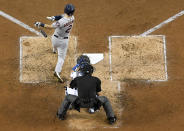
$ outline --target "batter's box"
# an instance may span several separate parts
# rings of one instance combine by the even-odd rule
[[[166,47],[165,36],[161,35],[153,35],[149,36],[113,36],[109,37],[110,59],[110,68],[111,80],[137,79],[140,80],[161,81],[165,81],[168,79],[167,74],[166,52]]]
[[[46,38],[42,37],[25,37],[25,36],[20,38],[20,82],[27,83],[50,82],[58,80],[53,76],[55,67],[57,62],[57,57],[58,55],[53,53],[52,50],[51,39],[50,37]],[[69,42],[68,50],[64,65],[61,73],[61,77],[68,78],[71,71],[72,67],[75,63],[74,56],[76,53],[76,48],[77,42],[76,37],[72,36],[71,35]]]

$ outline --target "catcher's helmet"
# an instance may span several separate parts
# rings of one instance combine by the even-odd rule
[[[80,67],[79,71],[83,73],[84,75],[89,74],[91,75],[93,73],[94,69],[95,68],[91,65],[86,63],[87,64],[85,64],[81,66]]]
[[[85,63],[90,64],[90,60],[88,56],[86,55],[80,55],[77,59],[77,64],[81,65]]]
[[[75,10],[75,9],[74,5],[70,4],[68,4],[65,6],[64,13],[65,13],[70,16],[72,16]]]

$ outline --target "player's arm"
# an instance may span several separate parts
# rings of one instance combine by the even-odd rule
[[[35,22],[35,26],[39,28],[42,27],[43,28],[54,29],[58,27],[60,27],[60,23],[57,21],[52,24],[51,25],[42,23],[43,22]]]
[[[56,28],[51,25],[42,23],[43,22],[35,22],[35,24],[34,25],[39,28],[41,27],[44,28],[53,29]]]
[[[48,24],[44,24],[44,28],[53,29],[55,29],[53,26]]]
[[[61,19],[62,17],[63,19],[63,15],[58,15],[54,16],[50,16],[46,17],[48,20],[53,21],[57,21]]]

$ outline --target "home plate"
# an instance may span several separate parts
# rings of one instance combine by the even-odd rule
[[[95,64],[99,62],[104,59],[104,57],[103,53],[83,53],[83,55],[87,55],[89,57],[91,64]]]

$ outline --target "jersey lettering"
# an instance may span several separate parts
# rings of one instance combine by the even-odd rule
[[[70,27],[64,32],[69,33],[72,27],[72,25],[68,26]]]
[[[64,27],[65,27],[73,23],[74,21],[73,20],[69,22],[65,24],[64,23]]]

